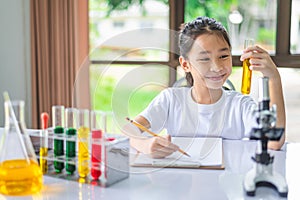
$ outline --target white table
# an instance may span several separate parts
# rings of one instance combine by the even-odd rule
[[[270,188],[264,187],[257,188],[255,198],[247,197],[244,192],[242,184],[244,176],[253,166],[253,162],[250,158],[254,155],[256,146],[256,141],[251,141],[223,140],[224,150],[225,170],[186,169],[180,169],[166,168],[162,169],[156,168],[146,168],[130,167],[130,177],[129,178],[106,188],[45,176],[44,177],[44,188],[40,195],[30,196],[14,197],[0,195],[0,200],[5,199],[64,199],[62,200],[73,199],[93,199],[140,200],[147,200],[162,199],[166,200],[187,199],[215,199],[219,200],[226,199],[287,199],[285,198],[280,198],[276,191]],[[300,162],[300,144],[286,144],[282,151],[270,151],[271,154],[275,155],[274,169],[286,177],[289,188],[288,199],[300,199],[300,169],[298,166]]]

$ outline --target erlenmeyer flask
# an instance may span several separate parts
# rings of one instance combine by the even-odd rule
[[[5,109],[5,130],[2,136],[0,146],[0,193],[7,195],[27,195],[36,193],[41,190],[43,181],[42,177],[42,173],[39,167],[33,148],[29,135],[26,132],[26,128],[24,118],[24,101],[5,101],[4,105]]]

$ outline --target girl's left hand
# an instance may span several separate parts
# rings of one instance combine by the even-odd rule
[[[249,47],[243,51],[243,53],[241,56],[240,60],[242,61],[246,59],[250,59],[249,61],[251,65],[249,66],[250,70],[259,71],[265,76],[267,76],[270,78],[275,78],[279,76],[279,73],[275,64],[272,60],[268,52],[264,49],[258,46],[251,46],[253,47]]]

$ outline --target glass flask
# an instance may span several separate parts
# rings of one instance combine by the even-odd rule
[[[26,128],[24,118],[24,101],[5,101],[4,105],[5,109],[5,127],[4,132],[2,135],[0,146],[0,193],[7,195],[28,195],[38,193],[42,189],[43,179],[42,172],[38,164],[29,135],[26,132]]]

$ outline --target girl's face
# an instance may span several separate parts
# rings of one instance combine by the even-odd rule
[[[205,34],[197,37],[188,55],[188,59],[180,58],[180,62],[185,72],[191,72],[194,80],[194,85],[200,84],[205,86],[210,89],[217,89],[221,88],[228,77],[231,73],[232,69],[232,60],[230,47],[224,39],[217,35],[211,34]]]

